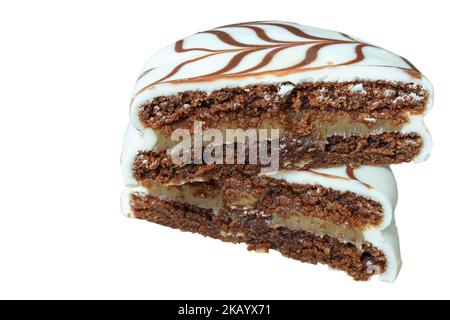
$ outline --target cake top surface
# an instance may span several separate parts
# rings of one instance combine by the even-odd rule
[[[286,22],[276,21],[259,21],[233,24],[198,33],[176,42],[159,51],[147,61],[135,86],[134,97],[146,91],[153,93],[145,98],[157,95],[166,95],[185,90],[213,90],[228,86],[243,86],[255,83],[317,81],[352,81],[357,79],[411,82],[418,83],[431,91],[431,86],[418,70],[407,60],[393,53],[343,33]]]

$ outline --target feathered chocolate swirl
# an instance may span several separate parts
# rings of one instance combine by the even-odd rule
[[[145,70],[137,79],[150,78],[145,88],[164,83],[185,83],[213,81],[223,78],[257,77],[268,74],[279,76],[294,73],[346,66],[366,66],[375,65],[370,62],[373,57],[373,52],[385,56],[386,61],[382,61],[379,66],[398,68],[412,77],[420,79],[422,75],[409,61],[368,43],[355,39],[344,33],[334,32],[283,22],[266,22],[262,21],[228,25],[202,32],[177,42],[158,55],[169,53],[170,57],[166,58],[171,66],[168,72],[159,77],[158,62],[149,65],[155,65]],[[164,60],[161,56],[156,55],[155,60]],[[200,68],[206,65],[210,67]]]

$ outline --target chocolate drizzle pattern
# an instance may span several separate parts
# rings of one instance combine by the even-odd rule
[[[346,169],[346,173],[349,178],[353,180],[355,180],[359,182],[365,186],[366,187],[370,189],[374,188],[372,186],[368,184],[363,182],[356,177],[354,170],[354,168],[350,166],[347,166]]]
[[[202,32],[177,42],[157,54],[154,62],[139,76],[138,81],[145,80],[138,93],[146,89],[165,83],[178,84],[211,81],[230,78],[257,77],[269,74],[277,76],[282,76],[287,74],[353,65],[364,66],[373,66],[397,68],[405,72],[413,78],[420,79],[422,75],[409,61],[390,52],[342,33],[313,28],[285,22],[260,21],[253,22],[233,24]],[[366,49],[372,49],[371,54],[378,58],[373,61],[381,61],[385,64],[373,63],[367,56]],[[284,53],[289,54],[280,57]]]
[[[317,175],[322,176],[326,178],[344,180],[354,180],[360,183],[369,189],[374,189],[371,185],[364,182],[357,178],[354,171],[355,168],[354,168],[350,166],[346,166],[345,175],[346,173],[347,177],[335,175],[327,173],[318,172],[311,169],[305,169],[304,171]]]

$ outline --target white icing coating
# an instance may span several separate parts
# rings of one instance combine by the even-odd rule
[[[400,249],[399,239],[397,229],[395,223],[395,219],[393,219],[390,225],[386,228],[382,230],[373,229],[364,231],[364,240],[370,243],[384,254],[387,262],[386,269],[384,273],[380,274],[379,279],[383,281],[390,282],[394,282],[401,268],[402,264]]]
[[[281,83],[280,88],[277,94],[280,96],[283,96],[290,92],[295,86],[292,84],[288,83],[286,84],[282,84]]]
[[[355,85],[350,85],[349,88],[349,90],[353,93],[365,94],[367,93],[364,89],[363,84],[360,83]]]
[[[122,173],[125,185],[129,187],[137,186],[138,183],[133,176],[133,172],[132,167],[136,156],[139,151],[149,151],[153,149],[156,144],[157,140],[157,136],[153,130],[148,128],[141,130],[137,130],[130,124],[128,126],[124,135],[123,147],[121,157],[121,163]]]
[[[131,205],[131,195],[134,194],[149,194],[148,189],[144,187],[140,186],[136,186],[134,187],[125,187],[121,195],[121,211],[124,216],[132,218],[134,217],[133,211]]]
[[[432,139],[430,134],[424,123],[422,116],[418,115],[413,115],[409,117],[409,121],[401,128],[400,132],[405,133],[416,133],[420,135],[423,141],[423,146],[419,154],[415,157],[414,162],[421,162],[426,160],[429,158],[433,145]]]
[[[356,180],[348,176],[346,167],[322,169],[316,169],[312,171],[299,170],[301,171],[286,170],[264,174],[272,178],[283,180],[293,184],[302,184],[317,185],[343,192],[350,191],[373,200],[381,204],[384,216],[382,223],[376,227],[369,227],[363,231],[364,240],[372,244],[384,253],[387,260],[387,265],[386,270],[380,277],[381,280],[388,281],[394,281],[401,266],[401,260],[397,232],[393,215],[397,201],[397,188],[395,180],[391,170],[387,167],[362,166],[353,170]],[[130,206],[130,195],[134,193],[139,193],[148,194],[147,189],[142,187],[135,187],[133,188],[125,188],[121,198],[122,204],[122,211],[124,215],[132,217],[132,210]]]

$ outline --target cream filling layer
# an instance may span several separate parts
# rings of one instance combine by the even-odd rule
[[[214,214],[217,214],[220,210],[224,208],[224,203],[233,210],[240,210],[250,212],[257,212],[254,206],[258,203],[259,199],[240,192],[240,196],[231,198],[224,197],[224,193],[217,187],[213,186],[207,186],[203,184],[187,184],[179,186],[166,186],[157,182],[145,181],[143,184],[146,194],[154,196],[162,200],[168,200],[183,203],[206,209],[212,209]],[[322,236],[327,235],[346,243],[350,242],[361,248],[363,243],[362,234],[363,227],[353,227],[345,224],[340,225],[330,221],[309,215],[300,208],[294,208],[286,206],[278,212],[268,211],[268,208],[262,208],[263,214],[272,216],[270,223],[275,227],[279,226],[308,231]]]

